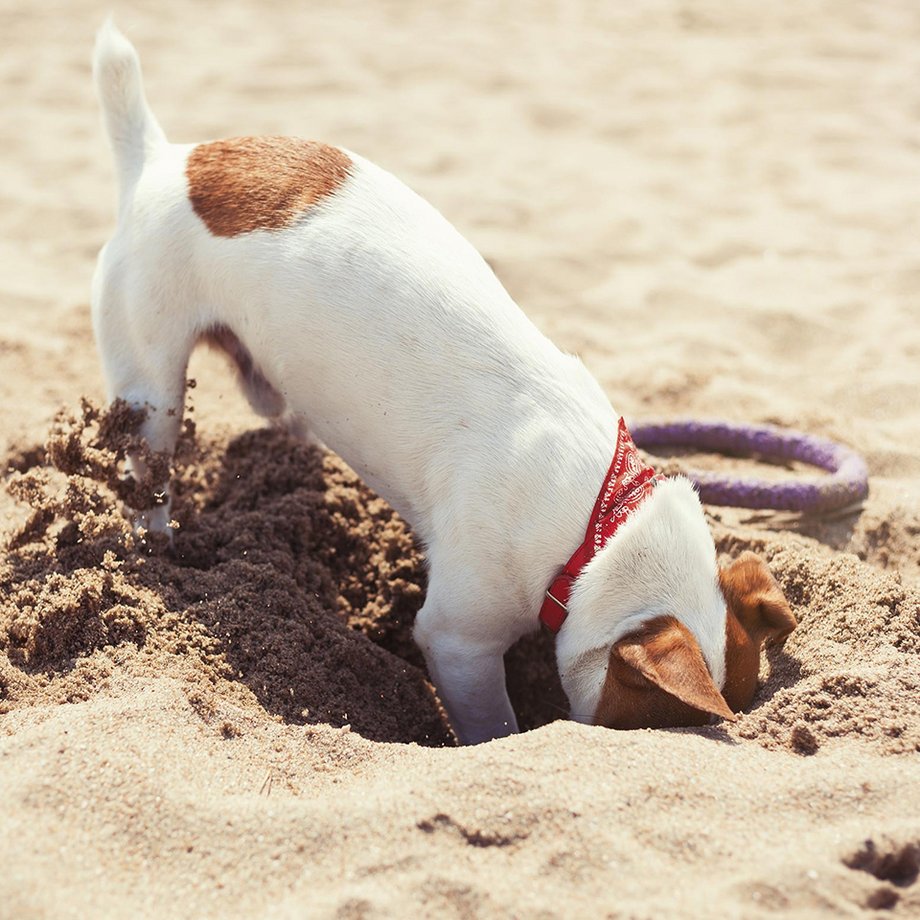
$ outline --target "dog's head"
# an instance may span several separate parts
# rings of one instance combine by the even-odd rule
[[[712,539],[695,495],[686,484],[667,484],[664,492],[649,499],[585,572],[570,604],[572,633],[567,620],[557,646],[562,681],[578,720],[620,729],[704,725],[714,716],[730,720],[751,703],[757,686],[762,644],[780,642],[796,627],[796,619],[765,562],[748,551],[727,567],[718,568]]]
[[[593,721],[610,728],[627,728],[705,725],[713,715],[733,721],[736,713],[750,705],[757,687],[762,644],[780,642],[796,627],[796,621],[780,589],[764,561],[748,551],[728,567],[719,569],[719,581],[726,605],[725,628],[725,679],[720,693],[693,633],[677,617],[665,615],[653,618],[611,645],[607,673]]]

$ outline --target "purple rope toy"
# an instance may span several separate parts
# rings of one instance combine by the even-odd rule
[[[698,486],[701,500],[708,504],[748,508],[805,512],[830,512],[860,502],[868,496],[868,471],[865,461],[852,450],[828,439],[767,425],[763,426],[684,420],[672,422],[629,425],[635,442],[642,449],[652,451],[659,447],[690,447],[721,453],[763,456],[767,458],[800,461],[827,471],[831,475],[802,477],[794,481],[779,482],[728,476],[707,471],[687,470],[686,475]]]

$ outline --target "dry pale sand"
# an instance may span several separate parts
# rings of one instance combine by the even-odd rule
[[[293,133],[341,143],[389,167],[435,203],[480,248],[522,306],[562,347],[580,354],[622,411],[634,417],[691,415],[783,423],[842,440],[866,454],[872,493],[861,514],[820,520],[713,510],[720,552],[763,551],[794,607],[801,626],[768,665],[753,710],[730,728],[618,733],[561,721],[549,644],[539,637],[509,657],[513,696],[529,733],[473,749],[454,749],[408,633],[425,587],[421,558],[404,526],[336,461],[255,426],[218,358],[193,358],[195,439],[189,435],[180,456],[177,554],[137,552],[101,480],[112,457],[93,406],[103,395],[86,304],[94,255],[113,226],[114,182],[88,75],[93,31],[112,5],[83,0],[0,1],[0,447],[11,492],[0,499],[0,917],[777,916],[920,914],[920,9],[915,2],[856,2],[452,3],[139,2],[114,11],[141,51],[153,106],[174,140],[248,133]]]

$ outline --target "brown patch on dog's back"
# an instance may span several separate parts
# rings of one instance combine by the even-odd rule
[[[259,230],[281,229],[289,225],[318,201],[335,192],[346,178],[352,161],[342,150],[324,144],[287,137],[242,137],[201,144],[193,149],[186,164],[190,200],[195,212],[215,236],[231,237]]]

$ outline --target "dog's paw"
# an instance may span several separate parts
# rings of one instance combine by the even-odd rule
[[[170,503],[168,502],[139,512],[126,506],[123,510],[126,518],[130,521],[135,537],[142,541],[149,541],[155,538],[156,542],[167,541],[169,546],[173,545],[175,531],[179,526],[171,517]]]

